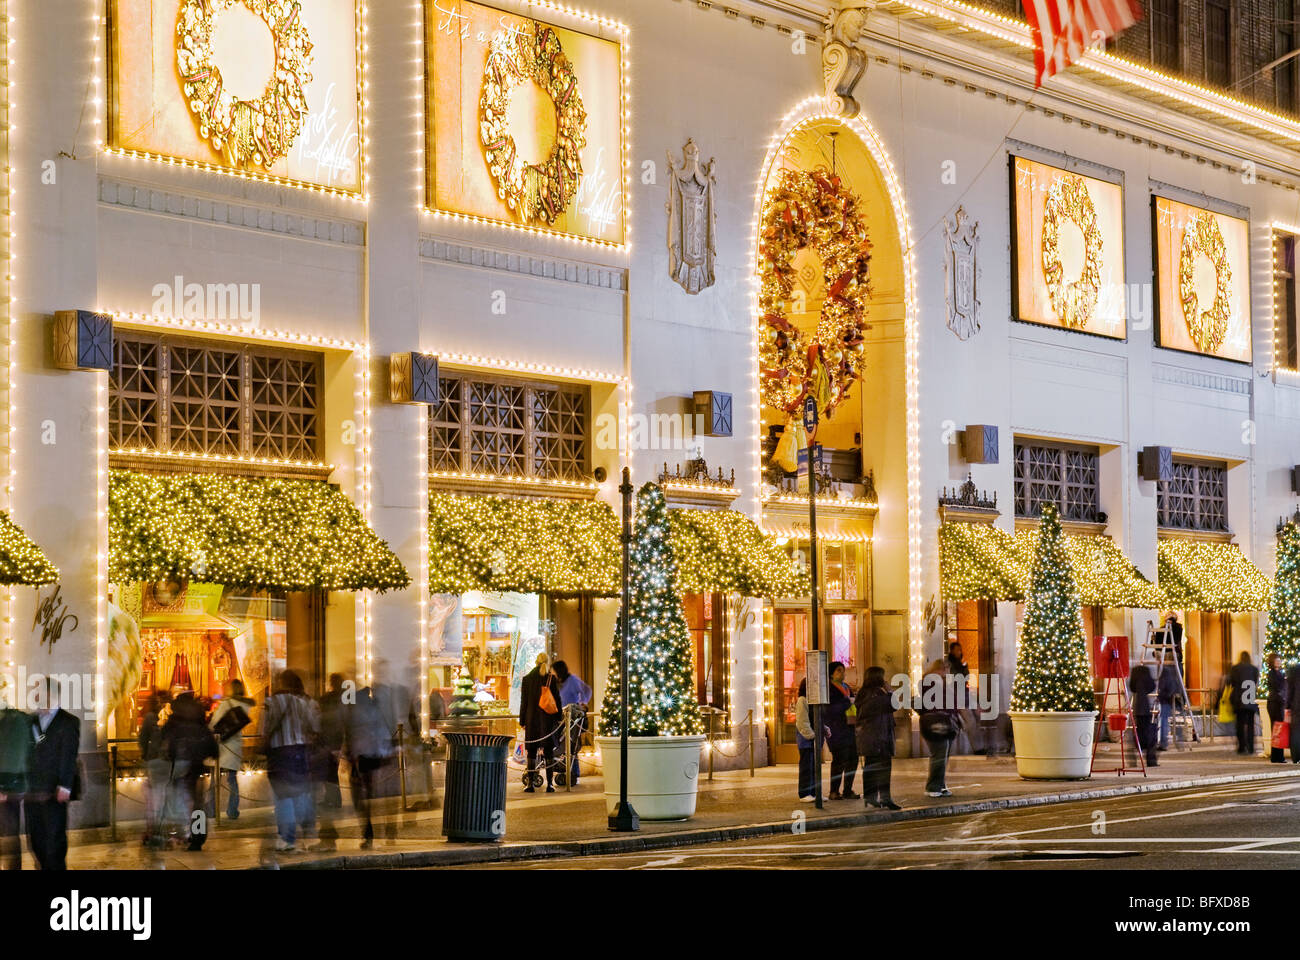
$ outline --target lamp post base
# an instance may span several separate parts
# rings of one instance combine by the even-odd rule
[[[639,817],[629,802],[620,802],[614,814],[608,817],[608,824],[609,830],[619,832],[634,832],[639,831],[640,822]]]

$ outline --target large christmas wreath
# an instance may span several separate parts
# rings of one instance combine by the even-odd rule
[[[197,116],[200,135],[234,167],[257,165],[268,169],[287,153],[303,127],[308,110],[304,88],[313,79],[309,70],[313,47],[302,21],[300,4],[294,0],[182,0],[177,26],[177,66],[190,110]],[[240,1],[263,20],[271,31],[275,52],[275,67],[265,90],[257,100],[237,99],[225,89],[221,72],[213,61],[212,38],[219,15]]]
[[[1100,292],[1100,276],[1102,237],[1097,224],[1097,212],[1082,177],[1071,175],[1057,178],[1049,189],[1044,208],[1041,238],[1043,269],[1052,309],[1065,327],[1073,329],[1085,328],[1093,318]],[[1065,281],[1059,246],[1059,232],[1063,221],[1073,222],[1084,235],[1084,260],[1079,280]]]
[[[1185,321],[1190,335],[1199,350],[1208,353],[1215,353],[1223,345],[1230,319],[1230,284],[1232,275],[1223,235],[1216,216],[1201,210],[1186,227],[1183,234],[1179,264],[1179,290]],[[1197,254],[1204,254],[1214,266],[1216,274],[1215,300],[1208,309],[1200,311],[1193,273]]]
[[[541,220],[550,225],[564,212],[576,194],[582,171],[580,153],[586,144],[586,112],[578,91],[576,74],[553,28],[533,21],[532,30],[505,32],[496,36],[486,61],[480,104],[480,131],[490,171],[502,200],[526,222]],[[556,115],[556,136],[551,154],[541,163],[525,163],[519,156],[515,140],[508,131],[507,116],[510,92],[518,83],[535,81],[553,101]]]
[[[863,375],[866,301],[869,295],[870,241],[856,198],[833,173],[786,170],[769,196],[761,227],[760,260],[760,360],[763,402],[794,415],[807,394],[816,397],[820,409],[827,414],[847,398],[851,385]],[[815,334],[810,337],[791,323],[786,308],[793,295],[796,277],[794,258],[801,249],[811,249],[822,261],[826,293]]]

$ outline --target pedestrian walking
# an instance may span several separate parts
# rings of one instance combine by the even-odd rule
[[[569,669],[565,660],[556,660],[551,668],[559,684],[559,699],[563,714],[567,719],[569,739],[564,749],[567,782],[574,786],[578,784],[580,772],[577,756],[580,743],[586,728],[586,716],[592,697],[592,690],[584,681]],[[565,725],[561,723],[557,730],[557,737],[563,742]]]
[[[1258,703],[1259,669],[1254,666],[1249,652],[1242,651],[1238,663],[1233,666],[1229,674],[1230,702],[1235,713],[1237,744],[1237,754],[1242,755],[1253,755],[1255,751],[1255,724],[1258,713]]]
[[[961,728],[961,721],[956,705],[956,678],[948,676],[944,660],[935,660],[923,675],[920,717],[920,732],[927,745],[930,755],[926,792],[929,797],[946,797],[952,795],[946,784],[946,768],[952,744]]]
[[[371,849],[375,834],[374,821],[378,800],[385,794],[389,779],[388,774],[396,762],[395,727],[385,719],[383,704],[392,702],[392,696],[380,683],[357,691],[356,702],[344,710],[345,747],[351,770],[351,786],[354,807],[363,824],[361,849]],[[396,823],[390,818],[385,821],[386,840],[396,840]]]
[[[1159,743],[1157,749],[1162,751],[1168,750],[1170,745],[1170,727],[1172,717],[1177,709],[1182,709],[1182,693],[1179,670],[1171,653],[1164,650],[1162,667],[1157,682],[1157,697],[1159,704]]]
[[[146,846],[158,846],[165,842],[165,833],[163,829],[167,808],[170,766],[163,752],[163,703],[171,698],[163,691],[155,690],[148,697],[144,705],[140,729],[137,735],[137,742],[145,775],[145,829],[141,843]]]
[[[213,711],[209,724],[219,744],[218,775],[225,780],[227,791],[226,816],[231,820],[237,820],[240,815],[240,798],[238,775],[243,763],[243,731],[250,724],[254,701],[245,696],[245,687],[241,679],[235,678],[227,681],[224,686],[224,696]]]
[[[800,681],[795,707],[796,744],[798,752],[798,798],[801,803],[815,801],[818,776],[817,758],[815,754],[815,732],[811,720],[811,712],[807,697],[807,684],[805,679]]]
[[[31,734],[31,718],[24,711],[11,707],[4,695],[0,693],[0,870],[19,870],[22,864],[21,827],[23,797],[27,789],[27,776],[33,742]]]
[[[542,752],[546,770],[546,793],[553,793],[554,753],[554,736],[560,717],[560,693],[558,680],[550,670],[548,655],[543,651],[537,655],[535,667],[521,681],[519,724],[524,731],[528,778],[525,792],[534,792],[533,779],[538,751]]]
[[[1132,710],[1136,726],[1135,735],[1139,750],[1144,754],[1146,767],[1158,766],[1155,723],[1152,712],[1153,708],[1152,696],[1156,691],[1156,680],[1146,664],[1138,663],[1133,665],[1128,680],[1128,688],[1131,694]]]
[[[1284,718],[1288,723],[1294,725],[1296,718],[1300,716],[1300,662],[1287,668],[1286,681],[1286,712]],[[1290,740],[1290,747],[1291,755],[1293,763],[1300,763],[1300,737],[1292,736]]]
[[[58,685],[48,676],[36,691],[37,710],[30,720],[30,734],[34,742],[29,755],[28,781],[23,806],[31,852],[41,870],[66,871],[68,806],[80,798],[81,779],[78,770],[78,752],[80,741],[80,721],[75,715],[60,708]]]
[[[171,812],[169,819],[178,843],[185,843],[191,851],[200,851],[207,837],[206,792],[200,785],[202,776],[207,772],[206,762],[219,754],[215,736],[205,722],[203,708],[192,691],[183,691],[173,701],[171,715],[162,731],[163,754],[170,766],[168,798],[167,805]]]
[[[1279,726],[1287,722],[1286,710],[1287,696],[1287,684],[1282,657],[1276,654],[1269,659],[1268,680],[1268,692],[1266,707],[1270,722],[1272,738],[1270,753],[1270,763],[1285,763],[1285,748],[1278,745]]]
[[[306,696],[302,681],[294,670],[285,670],[277,677],[275,692],[264,701],[261,732],[266,748],[268,777],[272,789],[277,830],[275,850],[295,853],[299,829],[307,837],[315,823],[314,798],[310,777],[309,752],[318,729],[319,719],[314,702]]]
[[[842,662],[831,662],[830,667],[830,682],[829,703],[826,713],[826,724],[829,731],[827,741],[831,754],[830,788],[829,799],[860,799],[861,795],[854,792],[853,788],[858,762],[856,743],[856,709],[852,691],[845,679],[846,669]]]
[[[868,669],[862,686],[855,699],[857,718],[857,751],[863,762],[863,805],[894,810],[902,809],[900,805],[892,800],[890,786],[893,756],[895,751],[895,722],[892,695],[886,683],[884,668],[873,666]]]

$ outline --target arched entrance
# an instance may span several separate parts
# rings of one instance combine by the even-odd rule
[[[808,559],[807,495],[798,493],[795,482],[774,464],[774,454],[789,423],[789,413],[765,402],[761,388],[760,338],[770,333],[759,315],[760,233],[771,195],[784,170],[832,170],[855,197],[872,245],[863,377],[819,429],[817,440],[830,454],[824,470],[835,482],[818,496],[819,570],[824,609],[819,621],[823,649],[848,666],[849,680],[855,687],[869,665],[882,666],[888,677],[905,672],[918,681],[922,669],[924,622],[921,576],[918,374],[918,341],[912,237],[900,181],[876,131],[862,119],[845,119],[829,113],[819,96],[803,102],[784,118],[770,145],[758,183],[753,230],[754,271],[752,368],[755,372],[751,398],[760,426],[755,440],[753,485],[767,530],[784,539],[792,553]],[[765,701],[774,754],[778,760],[793,759],[793,706],[811,631],[807,598],[779,598],[765,622]],[[827,295],[823,267],[817,254],[805,248],[794,257],[795,287],[784,313],[797,330],[812,335]]]

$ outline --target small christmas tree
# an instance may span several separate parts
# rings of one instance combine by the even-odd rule
[[[458,717],[475,716],[479,715],[479,707],[475,700],[474,688],[472,679],[467,671],[461,668],[455,681],[452,700],[449,706],[449,715],[454,718]]]
[[[1277,655],[1282,658],[1285,670],[1300,661],[1300,530],[1294,521],[1288,521],[1277,533],[1276,570],[1263,651],[1265,665],[1271,667],[1272,656]],[[1267,670],[1265,670],[1265,685],[1267,681]]]
[[[608,737],[618,735],[620,716],[620,665],[623,616],[629,616],[629,736],[698,735],[704,731],[692,681],[692,641],[676,587],[677,571],[670,539],[668,507],[661,488],[649,482],[638,491],[636,525],[630,550],[631,608],[621,612],[611,651],[606,689],[602,706],[600,732]]]
[[[1031,581],[1017,655],[1017,662],[1011,697],[1012,711],[1047,712],[1095,711],[1096,707],[1086,641],[1082,625],[1079,595],[1063,537],[1057,508],[1049,503],[1042,508],[1039,535],[1031,573]]]

